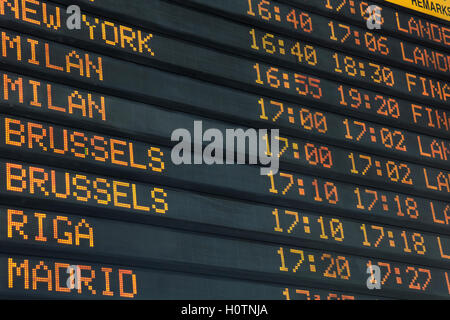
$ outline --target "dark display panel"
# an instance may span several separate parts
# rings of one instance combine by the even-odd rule
[[[0,255],[2,274],[12,275],[1,287],[0,296],[20,298],[26,297],[86,299],[94,297],[98,299],[153,299],[157,300],[170,299],[181,300],[188,296],[193,300],[197,299],[244,300],[335,300],[384,299],[380,297],[306,287],[287,287],[272,285],[266,285],[255,282],[234,280],[225,280],[211,276],[198,276],[166,271],[145,269],[137,267],[111,265],[66,259],[57,259],[11,255]],[[69,266],[76,266],[80,267],[81,281],[78,289],[68,290],[67,281],[71,275],[65,272]]]
[[[106,169],[113,168],[137,175],[159,176],[174,179],[185,176],[186,167],[173,164],[170,157],[171,152],[169,148],[111,136],[37,122],[15,117],[0,116],[0,149],[7,154],[17,153],[25,157],[28,152],[33,160],[48,156],[49,161],[52,157],[61,164],[67,161],[77,161],[81,169],[87,163]],[[447,200],[450,193],[450,172],[443,170],[402,162],[349,150],[282,136],[275,136],[280,144],[279,150],[276,154],[279,159],[281,169],[289,169],[297,172],[316,173],[320,176],[355,182],[382,186],[389,189],[406,191],[416,195],[427,195],[436,199]],[[229,171],[227,166],[216,165],[213,170],[220,176]],[[274,179],[278,174],[269,176],[271,186],[270,193],[278,194]],[[255,172],[259,169],[235,167],[236,172]],[[201,155],[201,146],[194,147],[192,151]],[[262,146],[264,153],[272,152],[267,146]],[[293,181],[293,174],[288,178],[291,188]],[[218,127],[226,128],[232,127],[221,123]],[[282,194],[288,193],[287,188]],[[255,176],[252,180],[259,179]],[[195,118],[188,122],[194,122]]]
[[[156,82],[165,83],[169,83],[173,81],[179,82],[180,78],[173,79],[174,75],[162,72],[156,69],[145,69],[134,64],[126,64],[115,59],[111,59],[99,57],[95,58],[95,55],[90,56],[86,52],[85,61],[82,59],[76,63],[87,64],[85,72],[84,67],[80,69],[74,69],[70,61],[66,66],[66,61],[61,61],[59,65],[54,65],[47,61],[45,66],[37,66],[33,63],[30,63],[30,67],[54,71],[58,74],[65,71],[77,70],[73,76],[77,78],[84,77],[96,84],[100,83],[105,85],[109,83],[108,88],[117,88],[124,89],[138,97],[151,97],[149,90],[152,89],[158,94],[163,97],[167,97],[173,88],[166,86],[157,89]],[[342,121],[341,125],[345,130],[345,137],[349,140],[359,140],[362,138],[370,139],[370,147],[377,144],[377,135],[378,137],[378,145],[382,144],[382,149],[390,149],[398,153],[406,152],[407,149],[405,143],[405,136],[400,132],[394,129],[370,127],[365,124],[358,124],[353,121],[347,119]],[[416,137],[411,154],[419,154],[421,160],[423,159],[428,160],[432,159],[439,162],[448,163],[449,148],[447,142],[437,140],[429,138],[425,140]],[[316,93],[322,97],[322,92],[329,92],[328,88],[324,87],[324,91],[322,91],[323,81],[316,82],[313,78],[308,78],[311,84],[304,83],[305,90],[309,88],[312,99],[317,98]],[[345,104],[343,101],[346,91],[341,85],[336,91],[336,98],[329,95],[323,95],[327,100],[333,98]],[[60,57],[72,56],[73,52],[69,48],[54,44],[55,48],[67,52]],[[354,100],[360,98],[366,100],[366,107],[370,96],[358,97],[358,91],[349,90],[348,92]],[[259,118],[265,118],[265,101],[256,100],[259,105],[260,113]],[[388,101],[385,112],[389,112],[389,104],[391,103],[391,113],[399,112],[395,107],[395,101]],[[4,79],[4,88],[12,87],[14,90],[14,82],[10,79]],[[123,72],[114,72],[110,75],[105,73],[104,70],[119,70],[122,68]],[[266,72],[267,79],[273,79],[272,68]],[[356,126],[359,133],[355,138],[350,131]],[[38,89],[38,85],[31,83],[32,89],[35,94]],[[7,60],[17,60],[17,56],[7,55]],[[444,112],[437,121],[445,121],[446,113]],[[413,107],[418,118],[420,107]],[[145,82],[134,76],[141,73]],[[318,119],[318,132],[323,124],[320,123],[322,119]],[[46,42],[42,49],[51,47]],[[114,81],[107,81],[106,77],[114,78]],[[151,83],[152,84],[148,89],[144,83]],[[43,55],[50,59],[45,50]],[[30,57],[36,54],[30,52]],[[25,54],[23,49],[20,55]],[[189,84],[183,83],[184,87]],[[97,64],[91,62],[96,60]],[[23,60],[21,55],[19,60]],[[21,67],[21,62],[17,64]],[[64,69],[64,65],[69,69]],[[433,152],[429,151],[433,147]],[[196,85],[193,81],[192,85]]]
[[[134,29],[125,25],[116,25],[112,22],[98,20],[102,28],[98,35],[91,23],[87,22],[79,32],[59,28],[55,30],[45,27],[43,21],[37,21],[42,26],[38,29],[54,35],[65,33],[71,38],[81,39],[89,48],[91,42],[104,43],[103,48],[117,47],[121,51],[138,57],[146,63],[153,65],[157,62],[172,65],[208,75],[212,74],[224,79],[277,91],[293,96],[306,96],[313,99],[321,99],[324,91],[330,88],[336,89],[339,84],[305,74],[285,69],[269,64],[261,64],[256,61],[235,58],[217,51],[213,51],[184,42],[176,41],[164,36]],[[274,48],[272,55],[278,55],[286,60],[300,63],[302,67],[313,67],[319,71],[328,72],[332,69],[337,76],[356,80],[358,84],[365,83],[367,87],[377,87],[391,93],[402,95],[406,93],[427,103],[447,104],[450,98],[450,84],[446,81],[427,77],[393,67],[389,67],[367,60],[320,48],[298,42],[272,38],[279,45],[284,42],[287,47]],[[30,57],[35,55],[34,51],[46,46],[42,41],[27,43],[26,39],[17,41],[29,58],[28,63],[39,64]],[[250,31],[251,41],[244,47],[259,48],[264,35],[253,29],[245,31],[245,35]],[[21,25],[20,31],[26,26],[35,27],[37,23],[22,22],[12,13],[7,25],[9,29],[11,22]],[[80,64],[70,51],[61,57],[69,56],[67,71]],[[197,57],[185,62],[185,56]],[[229,67],[219,68],[219,61]],[[330,68],[330,61],[335,61],[334,68]],[[89,71],[91,67],[86,69],[86,78]],[[62,66],[55,61],[57,68]],[[111,29],[111,36],[106,32]],[[443,57],[446,62],[450,57]],[[15,36],[7,34],[10,38]],[[90,18],[85,16],[86,21]]]
[[[368,110],[355,110],[363,112],[376,114],[392,121],[399,117],[399,112],[395,109],[402,109],[403,101],[395,98],[360,89],[356,87],[350,88],[341,84],[318,78],[305,76],[282,69],[241,59],[237,60],[228,55],[222,55],[217,61],[229,60],[233,68],[224,70],[216,70],[211,73],[220,79],[240,81],[243,85],[250,85],[254,88],[264,86],[275,92],[271,93],[277,95],[287,92],[285,97],[301,99],[311,102],[329,105],[340,105],[341,109],[350,105],[353,109],[363,108]],[[53,61],[52,44],[32,39],[22,38],[4,31],[5,41],[6,46],[4,56],[12,63],[16,63],[22,68],[30,67],[52,72],[56,75],[61,75],[67,72],[73,74],[76,79],[84,78],[97,84],[101,83],[110,88],[109,81],[102,78],[110,78],[114,75],[105,75],[117,60],[104,58],[96,58],[94,54],[83,59],[71,61],[74,53],[70,48],[61,47],[55,44],[55,58],[61,55],[62,61]],[[430,117],[428,126],[447,131],[448,125],[448,118],[446,112],[426,106],[409,103],[408,109],[413,109],[413,114],[410,123],[414,125],[421,122],[422,118]],[[206,65],[191,60],[188,69],[198,71],[202,73],[211,72],[206,70]],[[41,52],[46,61],[34,61],[37,51]],[[125,78],[130,85],[119,87],[123,90],[129,89],[136,80]],[[162,54],[163,63],[170,59],[170,54]],[[138,88],[134,88],[133,93],[138,96],[142,95]],[[15,48],[17,43],[21,45],[20,56]],[[133,73],[134,65],[124,64]],[[244,78],[243,70],[249,70],[248,75]],[[211,54],[220,54],[214,51],[207,51]],[[186,44],[182,44],[183,50],[186,50]],[[145,62],[151,64],[151,60],[145,59]],[[25,54],[32,58],[26,60]],[[115,83],[114,87],[120,86],[120,83]],[[11,42],[11,37],[17,40]],[[66,66],[66,59],[70,60]],[[87,54],[80,52],[81,56]],[[34,46],[28,45],[35,42]],[[13,47],[8,49],[8,44]],[[87,68],[83,67],[87,62]]]
[[[4,1],[0,6],[1,59],[0,122],[0,239],[5,269],[0,296],[23,297],[27,292],[39,297],[107,298],[290,299],[449,298],[450,223],[449,62],[446,26],[420,18],[426,25],[421,36],[406,35],[394,29],[393,14],[398,24],[409,16],[384,6],[387,30],[379,32],[363,29],[364,14],[357,18],[355,2],[323,1],[302,7],[304,1],[233,0],[223,1],[74,1],[83,5],[82,30],[67,30],[64,0],[26,2]],[[202,121],[203,131],[213,127],[223,133],[227,129],[280,128],[280,172],[262,176],[258,165],[174,165],[171,160],[171,133],[179,127],[193,131],[194,121]],[[82,267],[82,288],[77,290],[64,287],[68,266]],[[369,290],[367,268],[372,265],[380,267],[382,290]],[[429,54],[426,58],[411,60],[408,51]],[[426,28],[440,33],[440,42],[434,33],[427,41]],[[194,145],[192,157],[202,152],[202,145]],[[153,287],[165,283],[165,289],[159,295]],[[338,19],[353,14],[349,24]],[[361,13],[367,2],[357,2]]]
[[[131,220],[135,219],[160,220],[164,218],[176,221],[178,228],[186,221],[212,225],[217,227],[238,229],[243,233],[248,232],[252,233],[261,232],[269,235],[267,239],[281,239],[285,243],[296,243],[297,239],[310,243],[319,242],[338,250],[346,248],[354,252],[368,252],[377,256],[388,256],[397,259],[412,257],[417,261],[439,266],[449,265],[450,256],[446,250],[450,237],[420,232],[366,222],[356,222],[351,219],[324,216],[313,212],[305,212],[301,209],[284,208],[277,206],[258,205],[226,200],[217,195],[215,201],[228,208],[235,206],[241,207],[239,213],[234,213],[226,218],[220,216],[226,214],[224,209],[213,209],[208,201],[207,194],[196,198],[191,192],[158,186],[95,176],[77,172],[63,172],[35,166],[26,166],[15,163],[6,163],[6,190],[2,190],[2,196],[23,194],[23,200],[33,200],[45,198],[56,198],[55,204],[71,208],[76,211],[74,204],[86,203],[86,210],[95,207],[104,207],[106,217],[123,217]],[[419,219],[418,210],[413,208],[414,200],[406,201],[403,215],[411,219]],[[32,218],[26,218],[20,212],[14,220],[18,229],[14,231],[20,239],[22,226],[30,222]],[[182,212],[187,204],[197,207],[196,213]],[[135,217],[121,213],[129,209]],[[12,237],[13,229],[8,229],[8,238]],[[10,227],[15,224],[9,221],[3,224]],[[127,240],[122,243],[128,246],[131,241]],[[24,170],[17,175],[18,169]],[[202,231],[209,230],[203,226]],[[27,179],[24,175],[33,176]],[[47,175],[49,181],[44,181]],[[36,222],[43,223],[37,218]]]
[[[449,169],[450,146],[448,140],[377,124],[283,101],[245,93],[230,89],[223,91],[206,83],[197,83],[193,82],[188,85],[172,87],[177,89],[177,96],[167,89],[158,95],[164,95],[174,103],[185,102],[192,96],[194,90],[203,90],[200,97],[206,98],[202,102],[192,101],[198,109],[199,115],[192,116],[167,111],[161,108],[146,106],[142,104],[75,88],[68,88],[52,83],[3,71],[2,91],[0,97],[6,104],[1,108],[27,115],[31,112],[40,113],[46,120],[50,112],[56,115],[64,116],[67,120],[80,118],[77,125],[87,126],[90,124],[107,129],[116,128],[122,133],[127,131],[133,136],[160,136],[167,138],[173,130],[187,122],[192,126],[192,118],[208,123],[215,123],[211,127],[220,126],[217,121],[205,119],[204,114],[214,115],[218,113],[227,120],[244,124],[255,123],[259,126],[280,128],[282,133],[293,136],[306,137],[319,141],[345,146],[361,148],[367,151],[391,156]],[[427,123],[436,127],[447,125],[447,111],[432,113],[431,109],[415,106],[408,110],[402,110],[390,100],[383,100],[380,95],[376,112],[383,115],[393,111],[401,120],[405,112],[410,111],[411,117],[415,119],[428,119]],[[349,98],[348,103],[341,99],[351,109],[362,104],[363,99],[360,93],[349,88]],[[218,94],[207,100],[205,92],[213,91]],[[235,106],[228,108],[227,102],[232,99],[236,101]],[[165,119],[170,119],[169,125],[161,125]],[[242,105],[247,108],[248,112],[242,112]]]
[[[341,17],[348,21],[349,18],[353,23],[362,24],[365,28],[368,17],[367,8],[372,5],[376,5],[380,8],[382,21],[382,32],[411,39],[411,40],[423,42],[428,46],[444,49],[450,49],[450,28],[448,23],[444,21],[439,21],[433,17],[415,16],[405,12],[389,7],[389,3],[382,1],[358,1],[336,0],[322,0],[318,1],[310,0],[282,0],[281,2],[291,3],[296,6],[301,7],[305,6],[320,13],[327,13],[332,16]]]
[[[325,213],[336,212],[343,216],[360,217],[364,220],[382,222],[402,226],[406,223],[419,229],[437,230],[444,233],[448,233],[450,206],[447,202],[438,201],[359,186],[338,183],[303,175],[296,182],[309,182],[303,188],[291,187],[279,195],[281,200],[272,191],[271,178],[263,177],[259,180],[257,175],[244,175],[247,171],[238,172],[246,179],[250,179],[249,186],[252,182],[262,184],[261,193],[255,193],[255,190],[241,186],[237,191],[222,182],[221,186],[216,180],[221,176],[210,169],[203,167],[192,173],[191,178],[177,177],[178,181],[183,181],[182,187],[200,189],[209,194],[216,191],[216,197],[226,195],[244,200],[257,199],[262,203],[280,206],[291,205],[295,208],[312,208],[321,210]],[[180,197],[179,192],[171,191],[166,193],[166,188],[149,185],[135,181],[125,181],[116,178],[94,175],[79,174],[72,171],[58,170],[43,166],[4,161],[5,183],[3,190],[5,196],[21,197],[22,201],[45,199],[51,199],[53,204],[68,207],[70,203],[84,206],[86,210],[107,207],[116,211],[130,210],[136,213],[166,213],[169,208],[165,199],[175,192]],[[192,178],[199,174],[207,175],[209,172],[209,177],[203,184],[199,184]],[[181,186],[166,176],[163,181],[170,185]],[[291,173],[281,173],[277,179],[290,179]],[[157,175],[151,180],[147,174],[149,182],[161,183]],[[237,176],[230,176],[230,185],[235,182]],[[289,189],[293,191],[291,197],[287,196]],[[212,208],[200,206],[207,212]],[[229,175],[234,171],[230,170],[223,174]],[[188,201],[182,203],[182,207],[188,205]],[[283,198],[291,198],[295,201],[288,201]],[[136,179],[142,179],[141,173]],[[341,198],[336,201],[336,195]],[[267,211],[272,215],[272,209]]]
[[[250,17],[259,16],[261,23],[280,22],[287,22],[285,30],[303,32],[308,34],[307,41],[315,40],[320,47],[316,49],[309,43],[305,44],[297,40],[268,32],[252,26],[234,23],[182,8],[160,1],[147,2],[143,1],[137,1],[130,7],[124,8],[112,5],[113,1],[91,4],[100,10],[106,10],[118,16],[128,15],[134,19],[146,21],[146,25],[164,28],[170,28],[180,33],[190,33],[197,37],[206,37],[209,41],[220,43],[225,47],[234,46],[244,50],[252,50],[261,54],[272,55],[285,60],[310,66],[315,66],[321,62],[317,55],[329,53],[323,46],[328,46],[334,49],[338,46],[351,49],[350,53],[354,53],[355,49],[360,49],[364,55],[373,54],[385,59],[412,67],[436,75],[447,76],[450,71],[448,67],[448,53],[441,51],[432,51],[419,45],[389,37],[381,36],[368,30],[355,27],[332,19],[327,21],[322,17],[276,2],[256,0],[247,3],[246,14]],[[180,1],[180,4],[201,4],[238,16],[243,1],[217,1],[213,4],[205,1]],[[105,29],[105,37],[99,27],[104,21],[86,15],[85,29],[91,27],[92,33],[88,36],[92,40],[106,38],[110,40],[115,37],[108,37],[108,30]],[[214,37],[212,33],[205,30],[195,31],[196,22],[205,25],[217,27],[224,31]],[[181,28],[180,24],[175,22],[180,17],[184,17],[183,26],[188,28]],[[339,64],[338,57],[332,57],[335,51],[328,55],[330,61],[334,60]],[[143,15],[138,13],[139,8],[149,10]],[[135,21],[134,25],[142,25]],[[324,32],[329,28],[329,33]],[[351,46],[357,44],[356,48]],[[109,24],[113,23],[108,19]]]
[[[139,265],[166,265],[168,269],[178,269],[180,264],[189,269],[203,269],[207,272],[212,273],[220,271],[229,275],[269,279],[273,281],[288,281],[293,285],[305,285],[318,282],[322,286],[336,285],[345,288],[370,292],[366,287],[367,275],[366,271],[367,265],[375,264],[383,268],[383,283],[385,294],[392,294],[405,291],[406,296],[420,295],[435,297],[447,297],[449,293],[448,284],[445,285],[449,273],[443,270],[369,258],[365,258],[324,251],[257,243],[178,231],[162,228],[118,222],[60,215],[11,209],[7,209],[1,213],[8,218],[8,234],[11,242],[25,242],[43,245],[47,248],[64,248],[69,252],[80,252],[89,257],[107,257],[117,262],[124,261]],[[137,294],[137,279],[133,279],[132,291]],[[13,282],[14,274],[9,270],[9,283]],[[42,269],[43,274],[50,278],[49,273]]]

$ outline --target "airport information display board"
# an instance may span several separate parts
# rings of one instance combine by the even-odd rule
[[[51,0],[1,0],[0,11],[0,297],[156,299],[311,299],[450,299],[450,23],[381,1],[337,0]],[[171,158],[173,131],[182,128],[202,137],[203,131],[213,129],[224,134],[230,129],[279,129],[279,172],[262,176],[259,164],[175,164]],[[73,4],[81,8],[78,27],[70,28],[78,14],[66,10]],[[192,153],[200,154],[206,143],[193,146]]]

